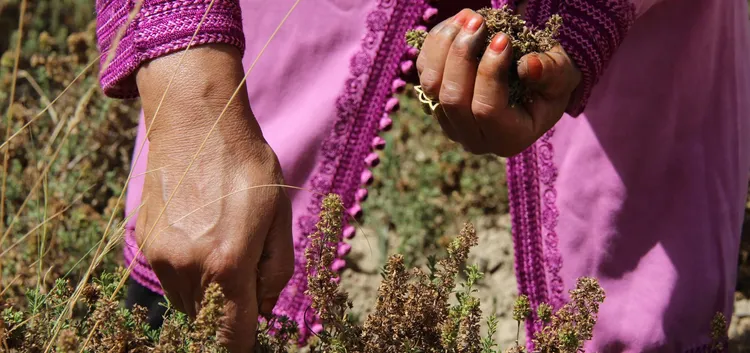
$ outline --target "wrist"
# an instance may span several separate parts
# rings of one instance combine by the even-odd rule
[[[241,83],[244,73],[241,61],[241,55],[234,47],[219,44],[201,46],[190,50],[185,56],[177,73],[174,71],[180,63],[183,52],[167,55],[156,59],[141,67],[136,76],[141,98],[152,151],[171,154],[194,153],[210,133],[203,150],[213,150],[217,152],[230,150],[239,153],[253,149],[255,145],[266,145],[262,133],[250,107],[245,87]],[[239,85],[241,87],[230,103],[230,99]]]

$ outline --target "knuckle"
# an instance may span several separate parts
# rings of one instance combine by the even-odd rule
[[[477,76],[492,80],[496,80],[496,81],[500,79],[500,72],[498,63],[494,61],[485,61],[483,60],[480,64],[477,69]]]
[[[473,52],[472,47],[469,42],[470,41],[464,39],[464,40],[455,40],[451,46],[450,55],[464,60],[477,60],[473,56]]]
[[[418,55],[416,62],[416,64],[417,72],[421,75],[424,70],[425,66],[425,55],[423,51]]]
[[[432,37],[436,43],[434,44],[443,45],[447,43],[451,43],[459,32],[460,31],[460,27],[453,23],[450,23],[441,28],[439,32],[435,33]]]
[[[465,98],[465,94],[466,90],[459,84],[455,82],[449,81],[444,81],[440,90],[439,97],[440,102],[444,107],[449,108],[457,108],[464,104]]]
[[[440,90],[441,78],[441,73],[434,69],[426,67],[420,76],[420,82],[425,92],[428,96],[435,97],[439,94]]]
[[[472,103],[472,112],[474,116],[477,120],[487,120],[491,119],[496,116],[498,111],[498,107],[494,104],[488,103],[489,101],[488,97],[476,95]]]

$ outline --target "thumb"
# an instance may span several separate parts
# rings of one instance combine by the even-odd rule
[[[549,100],[567,97],[577,86],[580,81],[580,73],[570,58],[559,45],[548,52],[528,54],[522,57],[519,63],[518,70],[519,77],[525,85],[543,98]]]
[[[262,255],[258,267],[258,280],[257,292],[260,314],[267,316],[271,314],[280,294],[292,276],[295,268],[293,239],[292,232],[292,224],[291,205],[285,196],[278,210],[265,241]]]

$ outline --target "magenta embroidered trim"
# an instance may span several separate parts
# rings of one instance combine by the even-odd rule
[[[558,36],[560,43],[578,66],[582,74],[582,81],[572,98],[567,110],[570,115],[577,116],[583,112],[590,96],[593,88],[603,73],[612,56],[621,43],[635,19],[635,7],[629,0],[530,0],[526,9],[526,20],[530,23],[540,27],[552,14],[560,14],[563,19],[563,25]]]
[[[410,52],[405,42],[404,33],[421,21],[435,19],[435,11],[422,0],[378,0],[376,8],[369,13],[366,19],[367,32],[363,39],[360,51],[353,55],[350,62],[350,74],[341,93],[336,102],[337,116],[333,129],[322,145],[319,163],[310,184],[315,193],[305,213],[298,218],[297,224],[302,231],[303,238],[296,240],[296,254],[302,254],[308,245],[307,237],[315,231],[323,194],[334,192],[340,195],[351,217],[360,217],[362,212],[360,204],[367,196],[366,186],[372,182],[372,174],[368,168],[376,165],[380,158],[372,151],[383,146],[384,140],[377,135],[379,131],[388,129],[392,123],[387,114],[398,109],[398,100],[392,94],[403,89],[405,82],[399,78],[399,73],[408,74],[413,68],[413,62],[406,60]],[[323,328],[310,310],[310,300],[305,294],[307,287],[307,276],[303,257],[298,256],[295,262],[295,272],[289,284],[282,293],[275,310],[276,315],[285,315],[300,323],[300,338],[303,342],[311,333]],[[341,270],[345,265],[344,257],[351,247],[342,242],[339,247],[339,257],[332,266],[334,270]],[[353,237],[356,229],[346,222],[342,237],[347,239]]]
[[[513,241],[514,241],[515,269],[519,293],[527,295],[533,309],[543,302],[548,302],[546,276],[544,265],[544,255],[540,222],[540,210],[536,144],[531,146],[520,154],[509,159],[507,167],[507,177]],[[527,337],[532,337],[539,328],[536,312],[534,309],[531,316],[526,323]],[[528,345],[532,344],[529,338]],[[534,347],[530,346],[530,351]]]
[[[542,186],[541,191],[541,213],[544,244],[544,261],[547,273],[547,283],[549,288],[548,303],[558,310],[566,302],[564,294],[564,283],[560,275],[560,271],[564,263],[558,247],[559,240],[556,231],[559,215],[559,211],[556,204],[557,194],[555,184],[558,174],[558,170],[554,163],[554,149],[551,139],[554,134],[554,128],[548,131],[537,143],[537,151],[539,172],[538,176]]]
[[[553,128],[537,142],[519,155],[511,158],[508,163],[508,189],[515,253],[515,263],[519,292],[528,296],[533,307],[544,301],[558,308],[565,303],[564,286],[560,273],[563,262],[558,246],[559,239],[556,230],[559,214],[556,204],[557,194],[555,183],[557,179],[558,171],[554,163],[554,150],[551,139],[554,134]],[[524,18],[533,26],[541,26],[553,14],[561,14],[564,22],[558,39],[580,68],[583,75],[582,83],[573,96],[567,110],[572,116],[583,112],[594,85],[603,72],[607,62],[623,39],[635,16],[634,7],[625,0],[529,0]],[[536,322],[536,313],[526,322],[528,350],[533,350],[532,338],[539,328]]]
[[[548,302],[546,276],[544,265],[544,252],[542,248],[542,236],[540,230],[539,218],[540,213],[537,157],[536,144],[516,156],[509,158],[507,164],[507,176],[509,207],[511,218],[515,260],[514,264],[519,293],[527,295],[533,309],[543,302]],[[531,339],[539,329],[536,310],[532,310],[532,316],[526,321],[527,344],[529,351],[533,351],[533,343]],[[508,5],[515,6],[515,1],[509,0],[493,0],[492,5],[496,8]]]
[[[104,67],[108,59],[108,53],[120,29],[126,24],[129,13],[135,8],[136,0],[96,0],[97,20],[97,35],[100,51],[105,54],[100,60],[103,69],[101,73],[100,82],[106,95],[116,98],[134,98],[139,95],[133,74],[143,62],[186,48],[212,0],[143,0],[143,4],[139,12],[127,27],[116,49],[115,54],[108,66]],[[193,41],[192,46],[211,43],[222,43],[234,46],[244,54],[245,39],[242,29],[241,11],[238,0],[216,0],[201,25],[199,33]]]

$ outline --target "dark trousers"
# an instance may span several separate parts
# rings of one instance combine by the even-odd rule
[[[132,309],[134,305],[138,305],[147,309],[147,323],[153,328],[157,328],[161,326],[163,322],[163,318],[166,312],[166,301],[164,297],[150,290],[131,279],[128,279],[128,284],[125,303],[128,309]]]

